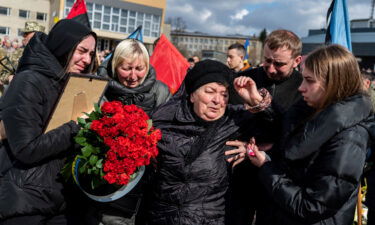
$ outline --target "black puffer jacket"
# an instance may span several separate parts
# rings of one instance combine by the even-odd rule
[[[212,224],[219,225],[224,224],[225,206],[225,195],[228,189],[229,175],[229,167],[224,152],[226,148],[225,142],[241,133],[246,132],[241,128],[248,128],[253,115],[239,107],[228,106],[225,115],[217,121],[211,122],[205,122],[198,118],[192,111],[192,107],[186,99],[170,101],[154,113],[153,118],[154,126],[162,130],[162,139],[158,144],[159,152],[156,177],[153,181],[153,197],[148,212],[148,224],[159,225],[171,225]]]
[[[150,115],[154,109],[167,101],[171,96],[167,85],[160,81],[156,80],[156,73],[153,67],[150,64],[150,69],[143,83],[137,87],[133,88],[128,88],[123,85],[119,83],[116,76],[112,74],[110,65],[112,61],[109,61],[100,66],[98,73],[99,76],[108,77],[111,79],[108,87],[106,91],[105,96],[108,101],[112,101],[116,100],[128,105],[130,104],[134,104],[142,108],[146,113]]]
[[[2,119],[7,133],[8,141],[4,141],[1,151],[0,165],[9,165],[8,169],[3,166],[0,175],[0,219],[22,215],[54,215],[60,213],[64,208],[64,199],[62,193],[63,186],[58,180],[58,176],[63,163],[63,153],[73,145],[73,137],[80,128],[74,122],[70,122],[46,133],[42,134],[52,110],[62,90],[65,80],[62,67],[45,45],[47,36],[42,33],[37,33],[27,46],[21,59],[17,73],[1,103]]]
[[[261,167],[259,176],[273,202],[268,203],[268,210],[263,214],[267,218],[259,218],[264,222],[261,224],[288,225],[326,224],[333,225],[351,225],[353,221],[359,183],[365,160],[367,147],[370,135],[369,127],[374,125],[369,97],[356,95],[328,107],[317,114],[305,123],[300,124],[296,121],[287,121],[288,128],[284,130],[285,137],[281,149],[281,159],[275,158]]]

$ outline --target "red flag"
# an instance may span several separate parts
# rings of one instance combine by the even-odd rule
[[[88,16],[87,11],[86,5],[84,0],[76,0],[76,1],[74,4],[67,17],[67,19],[73,19],[91,28],[90,25]]]
[[[154,67],[156,71],[157,79],[163,82],[168,85],[170,90],[172,94],[176,92],[184,79],[189,65],[187,61],[175,47],[165,36],[166,35],[162,34],[158,42],[150,59],[150,64]]]

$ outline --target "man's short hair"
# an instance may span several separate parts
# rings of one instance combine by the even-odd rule
[[[246,51],[244,45],[243,45],[239,43],[235,43],[233,44],[228,47],[228,51],[232,49],[237,49],[238,52],[244,56],[246,55]]]
[[[194,62],[194,59],[192,58],[188,58],[188,60],[186,61],[190,62]]]
[[[370,72],[364,71],[361,72],[362,77],[371,81],[374,81],[375,80],[375,76]]]
[[[284,47],[292,51],[292,57],[294,58],[301,55],[302,47],[302,43],[300,39],[296,34],[291,31],[285,30],[275,30],[268,35],[265,41],[265,45],[267,45],[269,49],[274,50]]]

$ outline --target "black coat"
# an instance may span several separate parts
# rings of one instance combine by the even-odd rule
[[[304,110],[309,110],[298,90],[298,88],[302,81],[302,75],[295,69],[289,77],[279,81],[269,79],[263,67],[259,67],[252,69],[246,70],[235,74],[235,76],[246,76],[251,78],[255,81],[258,88],[264,88],[268,90],[272,96],[272,107],[268,109],[272,115],[276,112],[279,117],[270,123],[266,121],[259,121],[255,124],[257,133],[256,138],[257,143],[274,143],[280,139],[282,123],[281,125],[282,118],[286,111],[293,105],[298,102],[300,107],[298,108]],[[252,224],[256,208],[261,208],[265,200],[261,198],[262,194],[254,195],[249,194],[245,195],[242,193],[256,193],[263,192],[260,182],[256,178],[257,168],[250,163],[247,159],[233,169],[233,175],[231,181],[231,194],[227,201],[230,206],[228,208],[228,225],[248,225]],[[242,101],[239,95],[234,90],[229,97],[234,104],[240,104]],[[247,176],[255,177],[252,179],[243,179]]]
[[[304,123],[292,120],[285,122],[287,126],[284,132],[284,137],[280,148],[281,158],[275,157],[260,168],[259,177],[272,200],[268,205],[268,209],[263,213],[262,224],[289,225],[325,224],[336,225],[351,225],[353,221],[359,183],[365,160],[367,147],[370,136],[369,127],[374,125],[369,98],[361,95],[356,95],[345,100],[329,106],[309,119]]]
[[[171,96],[167,85],[160,81],[156,79],[156,73],[153,67],[150,64],[150,69],[143,83],[137,87],[133,88],[128,88],[123,85],[119,83],[116,76],[112,74],[111,69],[110,62],[104,62],[100,67],[98,71],[99,76],[109,77],[111,79],[109,83],[108,87],[105,93],[105,97],[108,101],[112,101],[116,100],[128,105],[130,104],[134,104],[140,107],[149,115],[151,115],[154,109],[169,100]]]
[[[63,187],[59,180],[59,173],[63,163],[63,155],[73,144],[73,136],[77,133],[79,128],[75,122],[70,122],[44,134],[43,131],[47,124],[51,113],[64,85],[65,80],[62,66],[45,46],[46,34],[37,33],[25,49],[18,68],[17,73],[0,105],[3,120],[8,139],[3,144],[1,151],[0,164],[10,166],[1,168],[0,179],[0,219],[22,215],[57,215],[65,208],[64,197],[62,193]]]
[[[254,115],[239,107],[228,106],[225,115],[220,119],[214,122],[205,122],[198,118],[192,111],[192,106],[183,98],[182,100],[171,100],[152,115],[154,126],[162,130],[162,139],[158,144],[159,153],[157,165],[157,171],[153,181],[153,196],[148,213],[148,224],[169,225],[213,224],[217,225],[224,224],[225,206],[225,195],[227,191],[229,182],[229,167],[224,152],[227,148],[224,142],[246,131],[241,128],[249,128]]]
[[[240,72],[234,75],[237,77],[242,76],[246,76],[252,78],[255,82],[258,88],[266,88],[269,92],[273,98],[273,104],[277,104],[277,108],[280,112],[284,112],[290,108],[293,104],[302,99],[301,95],[298,91],[298,88],[302,82],[302,75],[298,71],[294,70],[290,76],[284,79],[277,81],[270,79],[265,72],[263,67],[259,67],[257,68],[251,69]],[[232,104],[239,104],[243,102],[241,98],[235,91],[231,97]]]

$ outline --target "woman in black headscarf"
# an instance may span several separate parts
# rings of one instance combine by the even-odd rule
[[[148,225],[170,225],[207,224],[224,225],[225,217],[225,199],[228,189],[231,164],[225,158],[226,141],[237,138],[242,134],[250,135],[251,128],[254,115],[242,107],[228,105],[228,89],[230,82],[231,72],[228,67],[218,61],[204,60],[196,64],[187,74],[185,80],[185,93],[161,106],[152,116],[154,126],[162,131],[162,139],[158,144],[159,154],[157,160],[157,170],[152,183],[152,193],[147,202],[148,206],[145,218]],[[266,108],[271,101],[270,96],[266,91],[263,97],[256,92],[256,100],[259,100],[258,110]],[[251,93],[246,88],[235,84],[236,88],[245,101]],[[234,157],[235,160],[245,156],[243,152]],[[252,105],[258,102],[248,102]]]
[[[73,138],[80,129],[76,122],[71,121],[45,133],[43,133],[54,107],[63,89],[67,72],[82,73],[92,72],[96,43],[96,34],[84,25],[72,20],[62,20],[53,27],[48,36],[43,33],[37,32],[26,47],[15,76],[0,106],[2,120],[4,124],[7,139],[3,141],[0,156],[0,224],[67,224],[64,213],[65,207],[65,198],[63,194],[63,186],[59,178],[59,174],[63,163],[64,154],[72,148],[74,143]]]

